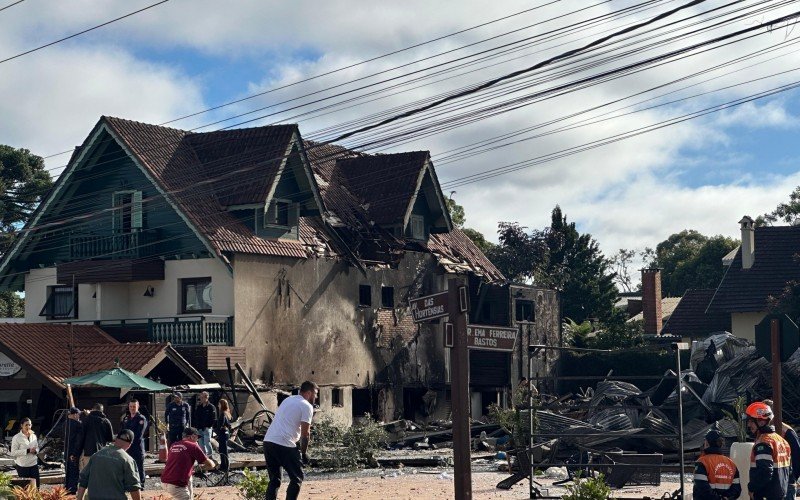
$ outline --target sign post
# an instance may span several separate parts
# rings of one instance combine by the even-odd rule
[[[453,347],[451,351],[451,393],[453,428],[454,466],[454,486],[455,498],[461,500],[468,500],[472,499],[471,478],[471,455],[469,372],[469,356],[467,334],[467,324],[468,296],[466,287],[456,279],[450,279],[448,283],[449,293],[448,305],[450,320],[453,326]]]
[[[468,349],[486,350],[508,352],[513,352],[518,334],[518,329],[514,328],[485,325],[470,325],[467,325]]]

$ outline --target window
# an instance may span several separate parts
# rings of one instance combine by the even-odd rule
[[[371,307],[372,303],[371,290],[371,285],[359,285],[359,306],[366,307]]]
[[[343,398],[343,388],[332,388],[331,397],[331,403],[333,407],[344,407]]]
[[[181,280],[182,288],[182,313],[210,313],[212,310],[212,286],[211,277],[205,278],[194,278]]]
[[[394,308],[394,287],[381,287],[382,308]]]
[[[78,317],[77,291],[77,287],[57,285],[47,287],[48,297],[39,315],[47,317],[47,319],[70,319]]]
[[[275,199],[269,205],[265,213],[264,222],[265,226],[272,225],[287,227],[290,225],[290,211],[292,208],[292,203],[288,200],[283,200]]]
[[[425,236],[424,217],[419,215],[411,215],[410,219],[411,233],[411,238],[418,240],[425,240]]]
[[[142,191],[119,191],[113,193],[112,198],[113,214],[112,227],[115,232],[122,233],[129,233],[133,231],[142,229]]]
[[[533,301],[529,300],[521,300],[517,299],[515,307],[515,320],[518,322],[533,322],[535,318],[534,307]]]

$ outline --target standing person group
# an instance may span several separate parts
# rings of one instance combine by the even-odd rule
[[[183,430],[191,425],[191,413],[190,406],[184,401],[181,392],[176,392],[172,394],[173,401],[167,405],[165,413],[165,420],[168,426],[168,445],[183,440]]]
[[[308,463],[307,449],[310,437],[310,427],[313,415],[313,404],[318,394],[318,387],[314,382],[306,381],[301,384],[300,394],[288,397],[279,406],[264,438],[264,452],[269,478],[269,484],[265,498],[267,500],[275,500],[281,483],[281,469],[285,470],[290,480],[286,495],[286,500],[293,500],[297,499],[304,478],[303,465]]]
[[[32,429],[32,422],[30,418],[23,418],[20,423],[20,431],[12,439],[11,449],[10,453],[14,460],[14,466],[17,472],[18,478],[34,478],[38,489],[40,485],[40,479],[38,465],[38,441],[36,436]]]

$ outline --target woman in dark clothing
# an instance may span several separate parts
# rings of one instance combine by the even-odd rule
[[[215,425],[215,431],[218,442],[218,450],[220,454],[220,470],[227,471],[229,467],[228,450],[227,442],[230,436],[231,423],[232,417],[228,401],[223,398],[219,400],[218,405],[219,410],[217,419]]]

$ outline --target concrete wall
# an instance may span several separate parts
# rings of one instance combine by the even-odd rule
[[[754,328],[756,324],[760,323],[765,316],[767,312],[758,312],[754,313],[735,313],[731,314],[731,333],[736,336],[755,342],[755,335]]]
[[[46,322],[45,317],[39,316],[47,298],[47,286],[57,285],[55,267],[43,268],[32,269],[25,275],[25,323],[31,323]]]
[[[393,286],[395,290],[395,308],[406,309],[407,299],[442,290],[443,277],[436,274],[436,264],[429,254],[408,252],[397,269],[371,270],[365,275],[355,268],[341,262],[322,259],[295,259],[237,254],[234,261],[235,345],[247,347],[247,366],[252,378],[283,387],[297,386],[304,380],[312,380],[323,386],[362,388],[376,383],[391,389],[393,401],[382,405],[399,411],[396,404],[404,385],[427,387],[445,384],[445,375],[441,328],[438,324],[423,324],[419,334],[409,344],[396,338],[390,346],[380,347],[375,311],[380,305],[380,286]],[[358,308],[359,288],[363,283],[372,286],[373,307]],[[350,410],[346,404],[342,412]]]

